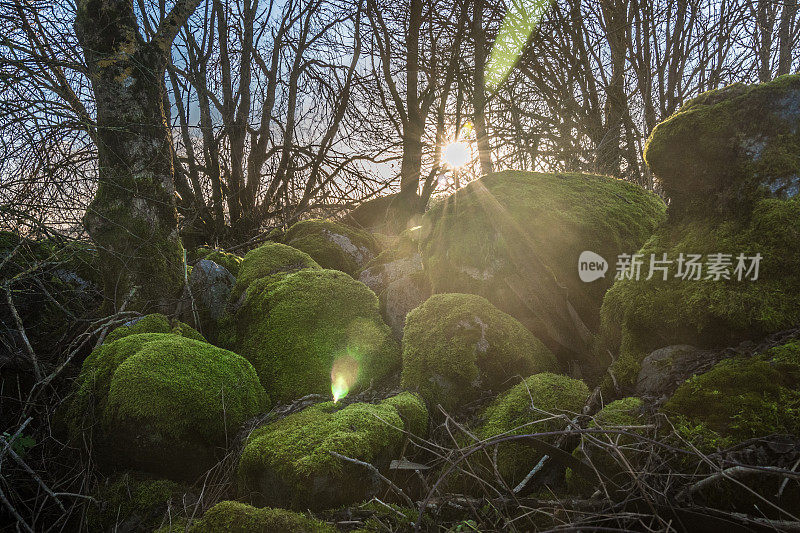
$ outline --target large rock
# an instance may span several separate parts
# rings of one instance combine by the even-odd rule
[[[144,316],[135,318],[114,329],[108,334],[104,340],[104,344],[109,344],[128,336],[146,333],[157,333],[172,334],[187,338],[201,341],[205,341],[205,338],[193,328],[187,324],[177,320],[171,319],[164,315],[159,313],[154,313]]]
[[[240,304],[240,300],[246,290],[253,281],[282,273],[287,273],[309,268],[316,269],[321,268],[308,254],[290,246],[278,243],[267,243],[247,252],[240,266],[235,285],[231,293],[230,302],[234,307]]]
[[[204,259],[215,262],[228,270],[234,277],[238,276],[239,268],[243,260],[243,258],[235,254],[207,247],[200,247],[187,254],[187,258],[190,263],[195,263],[200,260]]]
[[[498,392],[507,389],[526,376],[538,372],[553,371],[558,368],[554,355],[517,320],[498,309],[483,297],[465,294],[439,294],[433,296],[408,315],[402,344],[403,348],[402,385],[418,392],[429,402],[442,404],[448,410],[476,399],[485,391]]]
[[[231,437],[242,423],[267,408],[267,397],[252,366],[243,358],[236,354],[200,341],[168,333],[142,333],[128,335],[100,346],[84,362],[76,383],[75,394],[63,418],[72,439],[93,438],[95,457],[112,468],[131,467],[180,479],[190,479],[210,467],[223,455]]]
[[[307,253],[323,268],[340,270],[353,276],[371,260],[375,257],[378,251],[378,246],[373,236],[367,232],[335,221],[314,219],[302,221],[295,224],[287,231],[283,238],[283,242]]]
[[[680,386],[661,409],[672,418],[678,431],[702,450],[709,451],[730,446],[755,437],[763,437],[774,434],[800,435],[800,340],[794,340],[782,346],[776,347],[756,356],[731,358],[720,361],[709,371],[691,378]]]
[[[190,275],[179,305],[178,314],[184,321],[192,323],[202,331],[213,341],[215,337],[217,322],[223,315],[236,279],[226,268],[209,259],[201,259],[194,266]]]
[[[614,356],[612,371],[620,394],[633,392],[644,358],[654,350],[669,345],[690,345],[702,349],[733,346],[747,339],[760,338],[800,323],[800,215],[800,197],[789,200],[760,199],[751,214],[744,219],[696,218],[684,217],[664,225],[638,253],[648,262],[651,255],[672,260],[665,281],[661,272],[648,279],[645,266],[639,279],[619,279],[607,293],[602,308],[603,322],[597,348],[597,355],[608,362],[610,353]],[[682,253],[686,259],[691,254],[700,255],[702,268],[699,280],[678,278],[678,261]],[[707,264],[715,254],[727,254],[729,279],[710,277]],[[755,271],[746,273],[759,253],[758,278],[753,280]],[[739,254],[744,254],[742,280],[736,272]]]
[[[655,127],[646,145],[644,156],[646,161],[672,201],[671,208],[675,211],[703,213],[713,211],[737,214],[748,211],[756,200],[766,197],[788,198],[797,195],[800,191],[800,74],[780,77],[768,83],[750,86],[738,84],[707,92],[689,101],[675,114]]]
[[[364,387],[387,376],[399,367],[399,348],[388,327],[379,316],[377,297],[367,287],[346,274],[335,270],[305,269],[293,273],[275,275],[252,282],[244,296],[241,307],[233,314],[225,318],[219,342],[245,357],[254,365],[263,384],[273,398],[279,401],[287,401],[310,394],[330,394],[333,381],[348,389]]]
[[[331,402],[317,404],[253,431],[249,437],[239,462],[237,473],[240,491],[246,499],[260,505],[278,506],[301,510],[307,509],[318,510],[338,507],[369,499],[384,487],[383,482],[367,468],[331,455],[331,452],[371,464],[384,472],[392,459],[398,459],[404,443],[404,430],[424,438],[428,422],[427,410],[419,397],[407,392],[375,404],[356,403],[343,407]]]
[[[627,182],[607,177],[581,174],[547,174],[507,171],[486,176],[469,184],[426,213],[423,220],[421,250],[424,263],[435,293],[458,292],[482,295],[500,308],[518,319],[553,350],[566,359],[587,358],[592,331],[597,328],[603,295],[612,282],[614,265],[618,254],[631,253],[640,247],[664,218],[664,204],[657,196]],[[583,251],[592,251],[603,257],[611,265],[605,276],[591,282],[581,282],[578,271],[579,258]]]
[[[484,422],[477,428],[476,433],[479,438],[486,439],[501,435],[520,435],[563,430],[568,428],[568,421],[580,413],[589,396],[588,387],[581,381],[557,374],[542,373],[531,376],[494,400],[487,408],[483,416]],[[507,485],[513,488],[520,483],[539,461],[543,455],[524,443],[502,443],[497,452],[497,468]],[[554,438],[545,438],[545,441],[554,442]]]
[[[412,310],[424,302],[431,294],[430,283],[424,270],[421,255],[418,248],[419,228],[403,232],[394,245],[377,256],[359,273],[358,279],[372,289],[379,297],[382,315],[398,340],[402,338],[406,315]]]

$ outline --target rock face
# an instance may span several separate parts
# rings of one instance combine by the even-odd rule
[[[403,428],[415,435],[424,436],[427,428],[427,412],[421,398],[409,393],[403,393],[376,404],[354,403],[342,408],[331,402],[317,404],[253,431],[248,439],[239,462],[237,473],[240,491],[245,498],[259,505],[278,506],[301,510],[308,509],[317,510],[337,507],[369,499],[381,488],[382,482],[366,468],[333,456],[331,452],[372,464],[381,471],[389,467],[390,460],[398,458],[403,446]]]
[[[392,337],[390,329],[381,319],[376,296],[366,286],[340,271],[315,269],[304,269],[296,272],[259,279],[251,283],[238,310],[225,319],[220,338],[221,344],[246,357],[255,367],[262,382],[273,398],[279,401],[288,401],[313,393],[330,395],[333,379],[341,378],[349,389],[364,387],[396,370],[399,365],[399,347]],[[332,376],[335,367],[341,369],[342,376]]]
[[[194,323],[195,319],[194,311],[197,311],[198,327],[213,341],[216,335],[208,335],[215,332],[217,323],[224,312],[236,279],[226,268],[209,259],[201,259],[194,265],[179,305],[178,314],[184,321]]]
[[[750,86],[737,84],[705,93],[689,101],[675,114],[657,126],[649,138],[644,155],[646,161],[672,201],[676,211],[714,211],[733,212],[743,209],[748,210],[756,200],[766,197],[789,198],[800,193],[800,75],[781,76],[772,82]]]
[[[307,254],[293,247],[278,243],[267,243],[248,252],[245,256],[240,267],[238,276],[229,301],[234,307],[240,304],[239,300],[252,282],[259,279],[282,273],[294,272],[303,269],[319,269],[319,265]]]
[[[773,434],[785,434],[796,435],[800,432],[800,419],[797,415],[800,404],[800,341],[794,340],[782,346],[773,348],[757,356],[729,358],[717,363],[711,370],[687,380],[664,405],[662,410],[670,415],[678,430],[702,449],[709,450],[728,447],[754,437],[761,437]]]
[[[604,293],[611,284],[617,255],[637,251],[664,217],[664,204],[658,197],[630,183],[601,176],[578,174],[548,174],[508,171],[486,176],[469,184],[429,211],[423,219],[420,250],[434,293],[457,292],[481,295],[519,320],[555,352],[564,353],[566,360],[589,353],[590,332],[599,324],[599,311]],[[579,256],[588,249],[602,256],[610,265],[605,277],[589,283],[582,282],[578,273]]]
[[[335,529],[325,523],[298,513],[282,509],[258,508],[236,501],[224,501],[217,504],[207,511],[200,520],[196,521],[188,530],[189,533],[335,533]],[[165,528],[158,531],[170,532]]]
[[[589,397],[588,387],[582,382],[565,376],[548,373],[542,373],[531,376],[494,400],[484,412],[484,422],[477,430],[477,435],[484,440],[502,434],[517,435],[560,430],[567,427],[566,420],[556,416],[566,414],[570,419],[580,412]],[[498,449],[497,460],[498,471],[509,486],[513,487],[520,483],[540,459],[543,454],[537,452],[529,446],[516,443],[505,443]]]
[[[670,261],[666,280],[661,272],[647,280],[644,267],[640,279],[619,279],[606,295],[601,313],[602,324],[597,353],[602,357],[619,354],[611,367],[622,395],[632,392],[643,360],[652,350],[670,345],[688,344],[703,349],[734,345],[746,339],[760,337],[800,324],[800,197],[791,195],[791,182],[800,167],[800,148],[797,118],[800,77],[790,76],[752,87],[737,86],[704,94],[655,129],[648,144],[648,161],[672,198],[668,220],[638,252],[646,262],[653,257]],[[757,156],[739,146],[753,138],[763,139],[764,147]],[[696,257],[699,270],[690,271],[687,265],[692,255]]]
[[[378,247],[374,237],[369,233],[331,220],[305,220],[295,224],[288,230],[283,238],[283,242],[305,252],[324,268],[340,270],[353,276],[371,260],[376,256]]]
[[[424,302],[431,294],[430,284],[426,275],[418,248],[419,229],[402,232],[394,246],[383,252],[371,261],[367,265],[359,274],[358,279],[365,284],[377,294],[380,302],[382,315],[398,340],[402,338],[406,315],[412,310]]]
[[[168,333],[131,334],[103,344],[86,359],[77,380],[75,397],[67,409],[65,419],[71,438],[81,438],[94,427],[94,450],[102,462],[115,468],[130,467],[179,479],[191,479],[212,465],[242,422],[267,408],[267,397],[252,366],[242,357],[204,342]]]
[[[520,379],[533,373],[556,370],[557,362],[552,353],[515,319],[499,310],[483,297],[464,294],[439,294],[433,296],[408,315],[403,340],[403,359],[402,386],[417,391],[431,404],[441,403],[445,408],[450,409],[476,399],[485,391],[499,392],[513,385]]]

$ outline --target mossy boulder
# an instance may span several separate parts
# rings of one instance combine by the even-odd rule
[[[185,486],[170,480],[152,479],[136,473],[124,473],[114,478],[106,480],[92,496],[96,501],[88,505],[86,514],[87,530],[91,532],[103,533],[109,531],[151,531],[161,525],[168,508],[172,506],[182,507],[188,490]]]
[[[329,402],[314,405],[280,420],[254,430],[249,437],[239,462],[237,476],[241,494],[253,503],[299,509],[318,510],[356,503],[373,497],[382,486],[381,480],[365,467],[334,457],[331,452],[372,464],[380,470],[385,470],[392,459],[397,459],[404,445],[404,431],[424,437],[427,427],[427,411],[421,398],[406,392],[376,404],[356,403],[345,406]]]
[[[752,438],[776,434],[800,435],[800,341],[796,340],[751,357],[737,357],[723,360],[715,365],[710,371],[693,377],[680,386],[662,408],[673,420],[679,433],[690,439],[701,449],[707,451],[727,447]]]
[[[417,209],[417,205],[411,205],[396,193],[385,196],[374,198],[362,203],[350,212],[342,221],[346,224],[373,232],[378,232],[396,235],[419,224],[421,209]]]
[[[236,501],[222,501],[208,510],[201,519],[193,523],[188,529],[188,533],[332,533],[337,530],[326,523],[296,512],[283,509],[263,508],[258,508]]]
[[[177,311],[178,316],[201,330],[210,341],[215,342],[216,338],[218,322],[224,314],[235,280],[234,276],[224,267],[208,259],[200,259],[194,266],[188,278],[188,283],[185,287]]]
[[[248,252],[245,256],[240,267],[235,284],[230,297],[231,303],[236,304],[253,281],[281,273],[288,273],[303,269],[319,269],[320,267],[308,254],[290,246],[278,243],[267,243]]]
[[[589,390],[584,382],[561,375],[549,373],[542,373],[534,375],[502,394],[487,407],[483,415],[484,422],[476,429],[476,435],[483,440],[502,435],[522,435],[555,431],[567,429],[568,421],[580,413],[589,396]],[[497,468],[506,483],[512,488],[519,484],[544,455],[525,443],[501,443],[497,453]],[[547,442],[554,442],[553,438],[542,438]]]
[[[104,340],[104,344],[109,344],[128,336],[146,333],[157,333],[172,334],[191,339],[201,341],[205,341],[204,337],[192,327],[184,323],[177,320],[171,319],[164,315],[159,313],[155,313],[134,319],[116,328],[109,333]]]
[[[264,386],[276,401],[288,401],[310,394],[330,394],[334,366],[345,369],[347,374],[344,378],[350,389],[360,388],[385,377],[399,367],[399,348],[388,327],[379,316],[377,296],[365,286],[339,270],[305,269],[293,273],[262,278],[251,283],[238,310],[224,321],[226,330],[220,334],[221,343],[247,358],[253,364]]]
[[[697,212],[718,211],[735,213],[749,210],[756,200],[766,197],[791,198],[800,192],[800,75],[786,75],[767,83],[748,86],[740,83],[704,93],[683,105],[679,111],[655,127],[645,147],[644,157],[672,203],[672,210]]]
[[[645,265],[640,279],[619,279],[607,293],[602,308],[602,325],[597,348],[598,357],[608,362],[608,353],[618,355],[610,368],[623,395],[632,392],[645,357],[655,349],[670,345],[687,344],[701,349],[734,345],[746,339],[758,338],[791,327],[800,322],[800,227],[800,197],[789,200],[763,199],[758,201],[751,215],[747,219],[689,218],[662,226],[639,252],[647,263],[651,255],[672,260],[666,281],[660,272],[648,280]],[[682,254],[686,259],[691,254],[702,255],[701,265],[713,254],[728,254],[730,279],[708,278],[705,266],[699,279],[684,279],[677,277],[678,261]],[[758,278],[753,281],[754,271],[746,273],[759,253]],[[741,253],[744,257],[741,281],[736,271]]]
[[[584,357],[590,352],[591,332],[597,328],[603,295],[613,281],[612,273],[587,284],[579,279],[578,266],[580,254],[588,250],[603,256],[612,267],[619,253],[631,253],[640,248],[664,218],[665,206],[660,198],[631,183],[603,176],[570,173],[550,174],[514,171],[506,171],[485,176],[471,183],[428,211],[423,220],[420,250],[434,293],[455,292],[477,294],[487,298],[498,307],[518,319],[555,352],[566,360]]]
[[[72,438],[93,437],[96,457],[111,468],[130,467],[179,479],[188,479],[209,468],[222,453],[241,424],[267,407],[267,396],[252,366],[241,356],[204,342],[167,333],[144,333],[128,335],[98,347],[84,362],[76,382],[75,393],[64,418]]]
[[[433,404],[440,403],[448,410],[478,398],[484,390],[498,392],[508,388],[532,373],[556,370],[558,366],[554,355],[516,319],[498,309],[483,297],[469,294],[437,294],[428,299],[425,303],[408,314],[402,343],[403,353],[402,385],[406,388],[419,391],[425,399]]]
[[[378,253],[378,246],[373,236],[367,232],[335,221],[314,219],[299,222],[290,227],[283,238],[283,242],[308,254],[323,268],[339,270],[354,275],[370,261]]]
[[[621,434],[607,433],[609,434],[595,434],[588,438],[583,439],[581,445],[572,453],[577,459],[591,463],[602,477],[607,489],[613,490],[613,485],[609,486],[607,482],[622,487],[630,478],[631,474],[624,463],[633,464],[644,454],[637,448],[638,441],[635,437]],[[635,433],[639,430],[630,426],[641,426],[647,422],[644,413],[644,402],[638,397],[629,397],[608,403],[594,416],[588,427],[592,429],[602,429],[624,431]],[[574,494],[590,495],[599,479],[590,479],[581,476],[568,468],[566,474],[567,489]],[[607,446],[597,444],[596,439],[607,444]],[[618,455],[623,455],[625,459],[621,459]]]

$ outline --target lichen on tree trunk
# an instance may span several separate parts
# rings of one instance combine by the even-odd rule
[[[163,81],[167,55],[178,29],[195,8],[200,0],[179,0],[149,42],[141,36],[131,0],[79,0],[75,24],[76,35],[83,49],[96,102],[99,179],[97,192],[84,217],[84,227],[100,249],[108,310],[117,309],[135,287],[135,295],[128,308],[170,311],[180,290],[183,277],[183,261],[173,183],[173,149],[163,107],[164,85]]]

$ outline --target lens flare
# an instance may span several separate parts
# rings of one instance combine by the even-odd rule
[[[345,397],[349,392],[356,380],[358,375],[358,362],[352,356],[346,355],[337,358],[332,365],[331,376],[331,387],[334,404]]]

